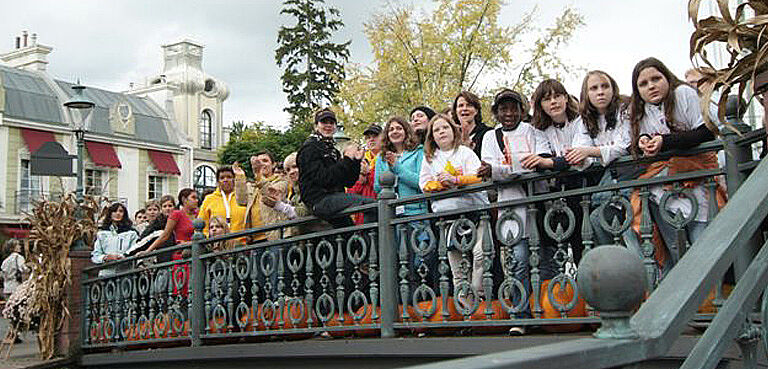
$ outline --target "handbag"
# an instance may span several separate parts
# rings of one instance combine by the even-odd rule
[[[21,269],[19,267],[18,260],[18,256],[15,261],[16,261],[16,267],[15,278],[18,283],[22,283],[23,281],[23,277]]]

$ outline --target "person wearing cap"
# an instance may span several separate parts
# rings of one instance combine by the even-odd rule
[[[521,162],[529,156],[536,154],[536,129],[528,123],[520,121],[527,115],[527,105],[521,93],[505,88],[496,94],[491,108],[494,118],[501,126],[484,135],[481,156],[482,161],[488,164],[490,177],[496,181],[508,180],[532,170],[523,168]],[[501,226],[501,233],[496,235],[501,240],[512,240],[518,235],[522,236],[514,245],[501,247],[501,264],[504,271],[504,280],[516,279],[523,284],[528,295],[530,291],[529,258],[526,229],[527,218],[526,205],[518,205],[505,210],[512,211],[519,221],[505,221]],[[526,198],[526,192],[522,184],[512,184],[500,188],[498,192],[498,201],[505,201]],[[526,304],[526,309],[516,314],[516,318],[530,318],[531,314]],[[525,328],[521,326],[511,328],[510,334],[525,334]],[[514,296],[513,299],[522,299],[526,296]]]
[[[424,106],[419,106],[410,111],[410,123],[412,127],[418,142],[423,145],[426,136],[426,132],[430,121],[435,114],[434,110],[428,107]]]
[[[381,148],[381,138],[382,128],[375,124],[366,128],[363,133],[366,143],[366,148],[361,165],[360,174],[358,180],[355,185],[348,189],[347,193],[357,194],[376,200],[377,194],[374,190],[374,177],[375,173],[376,157],[379,153]],[[353,215],[354,224],[359,225],[364,223],[364,215],[361,213],[357,213]]]
[[[361,163],[364,153],[358,146],[353,144],[345,147],[343,155],[334,146],[333,136],[336,130],[337,121],[335,113],[326,107],[315,114],[314,125],[314,131],[302,145],[298,153],[297,162],[299,169],[299,184],[302,200],[312,213],[322,219],[326,220],[336,228],[355,225],[349,216],[338,216],[338,213],[350,207],[371,203],[376,201],[357,194],[348,194],[344,192],[344,188],[353,186],[359,177]],[[376,210],[374,209],[365,213],[366,219],[376,220]]]

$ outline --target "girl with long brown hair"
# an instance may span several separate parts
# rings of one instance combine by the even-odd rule
[[[630,106],[631,142],[631,150],[634,156],[654,156],[663,151],[674,149],[687,149],[715,138],[714,134],[704,124],[697,91],[680,80],[657,58],[648,58],[639,62],[635,67],[632,74],[632,94]],[[652,217],[658,226],[669,255],[663,266],[666,273],[679,258],[678,251],[678,232],[661,218],[661,211],[679,212],[686,217],[690,217],[694,208],[688,200],[674,197],[667,203],[666,209],[660,209],[659,203],[665,191],[661,185],[650,187],[651,201],[649,205]],[[718,168],[716,153],[710,152],[684,158],[676,157],[651,164],[641,178],[671,175],[684,171]],[[704,230],[708,219],[708,196],[700,181],[689,181],[683,185],[689,187],[698,206],[698,211],[684,228],[686,237],[692,244]],[[636,204],[636,215],[640,209]]]

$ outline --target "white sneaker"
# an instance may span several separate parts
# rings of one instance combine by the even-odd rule
[[[509,335],[512,336],[520,336],[525,335],[526,331],[526,328],[523,326],[514,326],[516,327],[511,327],[509,330]]]

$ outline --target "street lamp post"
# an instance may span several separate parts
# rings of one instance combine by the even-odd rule
[[[95,103],[83,94],[86,87],[81,85],[79,79],[77,84],[72,87],[74,94],[66,101],[62,104],[69,110],[74,126],[74,131],[77,147],[77,179],[76,196],[78,208],[74,215],[82,220],[82,205],[84,197],[84,138],[86,131],[86,125],[87,119],[95,105]],[[85,245],[82,239],[77,239],[72,250],[82,250],[86,249]]]

